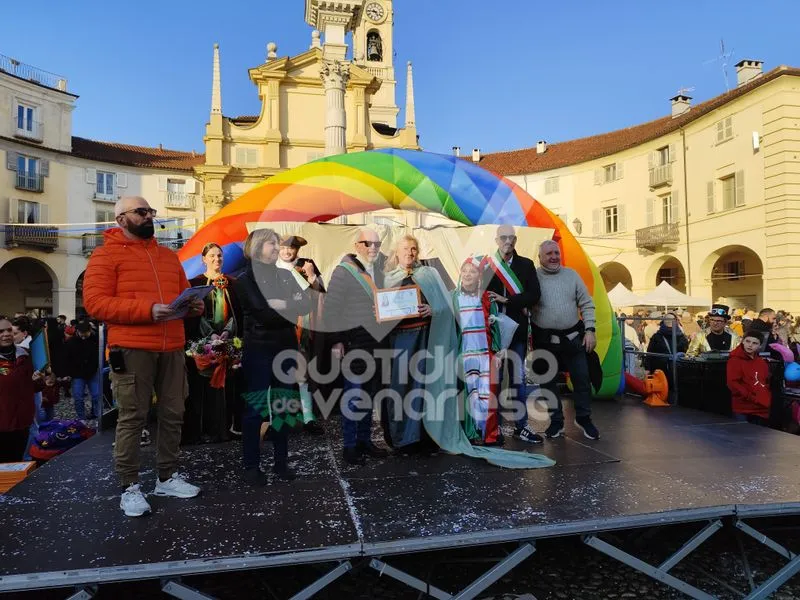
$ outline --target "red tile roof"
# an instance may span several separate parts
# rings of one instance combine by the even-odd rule
[[[559,143],[548,144],[546,152],[538,155],[535,147],[518,150],[485,154],[480,161],[480,166],[497,174],[506,176],[540,172],[581,163],[619,152],[634,147],[675,131],[706,114],[751,91],[783,75],[800,76],[800,68],[779,66],[742,86],[693,107],[687,113],[675,118],[669,116],[624,129]],[[461,158],[472,160],[471,153]]]
[[[152,168],[179,171],[191,171],[194,166],[203,164],[205,159],[204,154],[164,149],[160,147],[146,147],[115,143],[98,141],[72,136],[72,155],[90,160],[144,168]]]

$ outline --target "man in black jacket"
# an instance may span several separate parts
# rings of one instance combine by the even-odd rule
[[[381,240],[375,231],[366,228],[361,230],[356,241],[354,254],[347,254],[333,271],[324,306],[325,329],[331,342],[334,359],[343,359],[347,353],[356,351],[365,352],[369,358],[342,362],[351,372],[344,372],[344,398],[343,415],[344,459],[347,463],[361,465],[365,464],[365,456],[386,457],[389,451],[375,445],[371,440],[371,428],[373,416],[372,400],[379,389],[382,369],[376,363],[372,377],[363,382],[362,377],[371,366],[366,363],[371,358],[374,362],[375,351],[383,346],[383,341],[393,325],[386,326],[377,323],[374,302],[374,289],[383,287],[384,279],[382,270],[377,267],[376,262],[380,253]],[[359,400],[364,393],[370,399]]]
[[[511,343],[505,354],[504,363],[500,370],[501,378],[507,364],[509,370],[510,378],[509,386],[517,417],[515,424],[514,437],[529,443],[539,444],[543,442],[543,438],[534,432],[528,424],[527,409],[527,393],[525,363],[528,348],[529,320],[530,310],[540,299],[540,289],[535,266],[532,260],[516,253],[515,246],[517,239],[514,228],[509,225],[502,225],[498,227],[495,240],[499,249],[489,260],[490,269],[486,271],[484,284],[489,293],[490,299],[497,303],[499,312],[504,313],[518,324]]]
[[[778,337],[775,333],[776,312],[770,308],[763,308],[759,313],[757,319],[753,320],[749,327],[750,330],[756,330],[761,334],[762,342],[759,352],[770,352],[770,357],[776,360],[783,360],[780,353],[770,348],[769,346],[780,341]]]
[[[91,413],[88,418],[99,418],[102,414],[100,380],[98,371],[99,359],[99,342],[88,321],[80,321],[76,327],[76,334],[64,343],[64,358],[66,374],[71,380],[71,391],[74,399],[76,415],[78,419],[82,420],[86,418],[84,401],[87,387],[91,398]]]

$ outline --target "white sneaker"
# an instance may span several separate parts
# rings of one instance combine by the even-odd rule
[[[146,513],[151,512],[151,507],[140,490],[140,485],[138,484],[131,484],[121,495],[120,507],[126,516],[133,517],[139,517]]]
[[[191,498],[196,496],[201,492],[200,488],[187,482],[184,474],[175,472],[170,479],[164,482],[157,479],[153,494],[160,496],[168,496],[180,498]]]

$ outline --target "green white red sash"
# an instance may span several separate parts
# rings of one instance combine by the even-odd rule
[[[510,297],[521,293],[523,289],[519,279],[510,267],[503,259],[498,250],[494,255],[490,256],[488,262],[494,273],[500,280],[507,291]]]
[[[367,273],[360,270],[355,266],[347,262],[343,261],[339,265],[352,274],[355,278],[362,286],[369,296],[373,297],[376,290],[375,284],[371,277]]]

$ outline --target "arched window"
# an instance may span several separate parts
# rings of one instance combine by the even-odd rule
[[[383,49],[382,40],[380,34],[377,30],[373,30],[367,33],[367,61],[380,62],[383,60]]]

